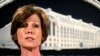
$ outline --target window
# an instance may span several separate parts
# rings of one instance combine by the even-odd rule
[[[53,36],[55,36],[55,22],[53,22]]]
[[[83,43],[81,41],[80,46],[81,47],[83,47]]]
[[[63,43],[61,45],[63,48]]]
[[[62,25],[60,31],[61,29],[61,38],[63,36],[62,33],[63,33],[62,29],[63,31]]]
[[[47,47],[47,43],[45,43],[45,47]]]
[[[50,24],[50,28],[48,34],[51,35],[51,21]]]
[[[69,28],[67,28],[67,34],[66,34],[68,38],[69,36]]]
[[[49,43],[50,48],[52,45],[52,43]]]
[[[54,43],[54,47],[57,47],[56,43]]]
[[[66,37],[66,28],[64,26],[64,37]]]
[[[57,33],[56,31],[58,37],[59,35],[59,26],[57,26],[56,30],[57,28]]]
[[[50,41],[52,41],[51,37],[49,40]]]
[[[66,44],[63,45],[66,47]]]
[[[50,15],[49,16],[50,19],[54,19],[54,17]]]

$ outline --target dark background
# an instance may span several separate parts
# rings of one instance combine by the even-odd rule
[[[81,0],[15,0],[15,1],[9,4],[8,4],[5,6],[1,8],[0,9],[0,28],[1,28],[7,24],[11,21],[11,18],[13,14],[18,7],[23,5],[26,4],[33,3],[37,5],[38,6],[45,8],[50,8],[54,11],[65,15],[72,15],[72,17],[77,19],[81,19],[85,22],[89,23],[93,23],[93,25],[100,27],[100,9],[97,8],[92,5],[85,2]],[[82,56],[80,55],[84,56],[82,55],[87,56],[99,56],[100,48],[98,50],[98,48],[96,49],[88,49],[84,50],[86,49],[82,50],[76,49],[72,50],[74,49],[70,50],[63,50],[59,51],[51,50],[52,51],[48,50],[49,51],[42,50],[41,52],[46,55],[50,56],[50,55],[54,56],[52,55],[61,55],[65,56],[63,55],[67,56],[65,55],[70,56]],[[16,56],[20,56],[20,52],[19,50],[3,49],[0,48],[0,56],[3,55],[1,56],[11,55]]]
[[[18,7],[23,5],[26,4],[33,3],[37,5],[38,6],[45,8],[52,8],[53,11],[66,15],[72,15],[72,17],[77,19],[81,19],[85,22],[89,23],[93,23],[95,25],[100,27],[100,9],[99,9],[92,5],[87,3],[82,0],[15,0],[15,1],[7,5],[2,8],[0,8],[0,28],[1,28],[6,24],[10,22],[11,20],[12,15]]]

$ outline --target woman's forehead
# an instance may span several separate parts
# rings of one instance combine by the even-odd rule
[[[32,21],[36,22],[40,22],[40,19],[38,15],[36,14],[32,14],[31,16],[26,19],[26,22]]]

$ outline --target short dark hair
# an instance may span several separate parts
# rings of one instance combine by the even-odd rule
[[[42,33],[43,33],[42,39],[42,43],[47,39],[49,27],[50,24],[49,19],[47,15],[42,9],[38,8],[33,4],[27,4],[29,5],[25,5],[23,6],[18,8],[14,14],[12,18],[11,32],[11,34],[12,40],[17,44],[18,48],[19,46],[17,39],[16,32],[19,27],[20,29],[20,25],[25,22],[25,20],[33,14],[37,14],[40,18],[41,24]]]

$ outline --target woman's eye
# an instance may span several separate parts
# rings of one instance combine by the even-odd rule
[[[27,24],[23,23],[25,24],[22,24],[21,23],[20,28],[25,27],[27,27]]]
[[[40,26],[38,24],[34,24],[33,27],[38,28]]]

